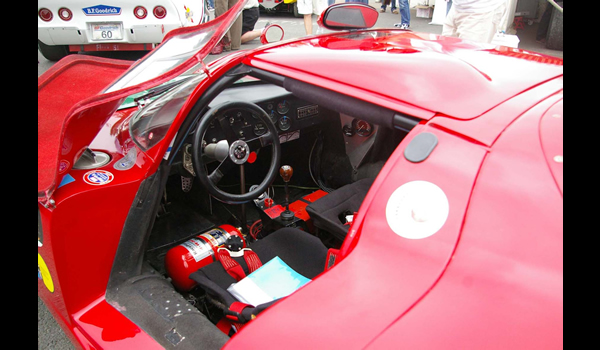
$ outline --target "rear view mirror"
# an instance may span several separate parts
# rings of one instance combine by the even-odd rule
[[[260,37],[261,44],[265,44],[275,42],[282,40],[284,35],[284,31],[282,27],[276,24],[271,24],[264,30]]]
[[[322,27],[332,30],[366,29],[374,26],[377,21],[379,15],[377,10],[371,6],[365,4],[349,2],[351,3],[340,3],[329,6],[320,16],[317,22]]]

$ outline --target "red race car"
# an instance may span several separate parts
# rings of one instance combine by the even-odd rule
[[[358,3],[333,4],[320,15],[319,22],[329,33],[273,43],[248,51],[236,51],[205,65],[204,60],[243,8],[242,0],[227,13],[206,24],[170,31],[161,45],[136,63],[74,54],[60,61],[38,78],[38,294],[72,341],[84,349],[116,348],[173,349],[224,348],[328,349],[385,348],[562,348],[563,338],[563,60],[532,52],[397,29],[371,29],[379,13],[372,7]]]

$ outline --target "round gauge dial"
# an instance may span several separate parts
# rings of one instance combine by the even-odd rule
[[[271,120],[274,123],[272,124],[276,124],[278,119],[276,114],[275,111],[271,111],[269,116]]]
[[[265,134],[267,132],[267,128],[266,127],[263,123],[259,122],[254,125],[253,131],[256,136],[260,136]]]
[[[288,101],[287,100],[283,100],[277,104],[277,111],[278,113],[283,115],[289,112],[290,108],[290,105]]]
[[[291,128],[291,121],[289,117],[285,116],[284,116],[280,118],[278,122],[278,127],[279,125],[280,130],[285,131]]]
[[[371,135],[373,131],[373,126],[369,123],[363,120],[358,119],[354,119],[352,123],[353,128],[355,131],[357,135],[361,136],[366,137]]]

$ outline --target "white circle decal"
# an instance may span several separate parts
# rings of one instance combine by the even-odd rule
[[[391,229],[400,236],[409,239],[420,239],[428,237],[434,234],[444,225],[449,213],[449,205],[447,197],[441,188],[431,182],[423,181],[413,181],[404,184],[395,190],[390,197],[386,206],[386,216],[387,222]]]

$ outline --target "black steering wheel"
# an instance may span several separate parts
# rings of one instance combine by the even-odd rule
[[[261,108],[253,103],[241,101],[234,101],[221,104],[209,110],[200,120],[194,135],[192,155],[194,169],[200,182],[212,196],[226,203],[235,204],[245,203],[257,198],[267,189],[277,176],[281,154],[281,148],[278,133],[268,114]],[[270,167],[262,182],[252,191],[242,194],[233,194],[222,190],[216,186],[223,176],[237,165],[242,167],[247,161],[250,153],[268,145],[272,145],[272,154]],[[233,111],[246,110],[261,121],[269,130],[261,136],[249,139],[237,136],[230,123],[227,113]],[[227,143],[222,142],[203,145],[204,136],[209,127],[215,119],[225,135]],[[222,154],[219,165],[212,173],[208,174],[203,157],[205,151],[210,149],[212,153]],[[210,154],[209,157],[215,158],[215,154]]]

